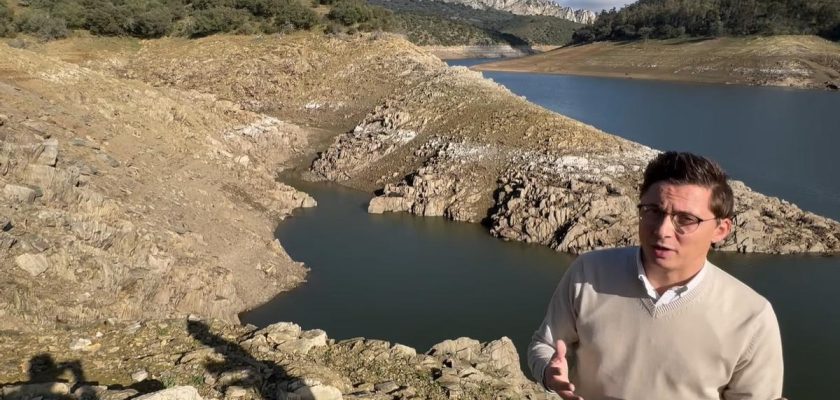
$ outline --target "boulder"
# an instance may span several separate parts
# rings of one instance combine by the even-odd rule
[[[468,361],[476,358],[480,351],[481,347],[480,342],[474,339],[464,337],[453,340],[446,340],[433,346],[428,353],[428,354],[436,356],[453,356]]]
[[[48,259],[44,254],[28,254],[22,254],[15,258],[15,261],[18,267],[24,270],[34,277],[38,276],[47,270],[50,266]]]
[[[37,155],[34,162],[37,164],[44,165],[52,167],[56,166],[58,157],[58,140],[53,138],[45,141],[40,145],[36,151]]]
[[[178,386],[170,388],[137,397],[134,400],[202,400],[202,399],[195,387],[187,386]]]
[[[264,334],[266,337],[269,343],[277,344],[296,339],[300,337],[302,331],[300,326],[296,324],[288,322],[279,322],[266,327],[256,333],[259,334]]]
[[[343,400],[342,392],[337,388],[332,386],[322,384],[318,382],[308,382],[298,381],[290,386],[287,390],[280,390],[278,393],[278,400]]]
[[[10,184],[6,184],[3,191],[4,195],[11,200],[23,203],[33,203],[39,192],[35,189],[31,187],[22,185]]]
[[[33,383],[18,385],[11,385],[3,387],[0,391],[0,398],[9,400],[16,399],[23,400],[23,399],[46,398],[53,398],[63,396],[67,396],[70,392],[70,388],[66,383],[58,382],[46,382],[44,383]]]

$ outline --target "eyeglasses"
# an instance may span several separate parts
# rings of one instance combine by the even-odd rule
[[[720,219],[716,217],[706,219],[702,219],[689,213],[682,212],[668,213],[657,205],[649,204],[639,204],[637,206],[641,223],[648,225],[659,224],[664,216],[669,216],[677,234],[689,234],[697,230],[701,223],[712,220]]]

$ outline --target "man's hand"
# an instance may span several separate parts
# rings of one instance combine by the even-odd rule
[[[574,390],[575,388],[573,384],[569,382],[569,369],[566,357],[567,350],[564,341],[557,340],[554,354],[544,371],[543,382],[546,388],[555,392],[563,399],[568,400],[583,400],[582,397],[575,395]]]

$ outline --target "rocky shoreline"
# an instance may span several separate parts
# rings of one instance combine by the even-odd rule
[[[543,45],[527,46],[495,45],[471,45],[469,46],[422,46],[423,49],[444,60],[466,59],[473,58],[504,58],[521,57],[553,50],[559,46],[541,46]]]
[[[485,343],[466,338],[443,341],[422,354],[410,347],[381,340],[358,338],[335,341],[322,330],[303,330],[294,323],[280,322],[261,329],[232,325],[221,321],[205,320],[192,316],[186,319],[113,322],[75,327],[72,331],[48,331],[0,342],[0,354],[8,355],[0,365],[0,391],[4,399],[26,399],[41,398],[118,400],[129,399],[300,399],[329,400],[352,399],[385,400],[430,399],[550,399],[549,395],[522,374],[518,355],[511,341],[505,338]]]

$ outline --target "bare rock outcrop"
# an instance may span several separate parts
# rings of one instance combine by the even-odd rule
[[[596,14],[590,10],[580,9],[576,10],[569,7],[562,6],[550,0],[438,0],[443,2],[461,4],[477,9],[490,9],[504,11],[520,15],[544,15],[557,17],[584,24],[590,24],[594,22],[596,18]]]
[[[520,399],[547,400],[553,397],[525,377],[514,344],[506,337],[484,343],[464,337],[439,343],[424,353],[404,345],[376,339],[356,338],[341,340],[330,339],[323,330],[304,330],[295,323],[281,322],[259,329],[193,317],[189,319],[97,324],[17,336],[14,341],[0,341],[0,354],[14,362],[0,364],[0,382],[18,382],[0,385],[0,393],[13,398],[18,394],[56,396],[66,399],[166,399],[170,398],[323,399],[441,400],[446,399]],[[63,373],[67,368],[74,372],[61,381],[27,382],[27,371],[46,371],[46,375]],[[85,346],[73,346],[81,340]]]

